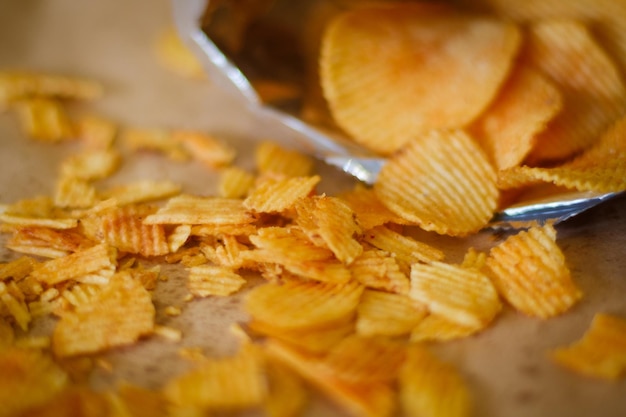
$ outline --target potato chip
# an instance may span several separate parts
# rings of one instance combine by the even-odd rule
[[[165,417],[167,404],[165,399],[161,392],[147,389],[126,383],[122,383],[117,388],[115,395],[108,396],[110,401],[113,415],[135,417]]]
[[[268,417],[295,417],[302,411],[307,404],[309,398],[309,394],[307,389],[300,377],[284,365],[275,361],[268,361],[266,368],[268,387],[268,394],[263,404],[263,408]]]
[[[493,99],[507,76],[522,37],[514,24],[491,18],[454,14],[436,7],[401,3],[396,5],[361,7],[342,14],[330,23],[324,35],[320,61],[322,87],[334,117],[338,123],[353,139],[379,153],[391,154],[416,136],[431,129],[459,128],[474,120]]]
[[[427,314],[427,309],[404,294],[398,294],[366,289],[363,293],[357,309],[357,315],[356,330],[357,334],[364,336],[384,335],[385,336],[399,336],[408,334]]]
[[[286,330],[305,329],[318,329],[328,327],[334,324],[354,315],[363,289],[360,285],[353,282],[339,284],[289,281],[281,285],[272,283],[259,286],[253,289],[246,295],[244,307],[253,320],[257,320]]]
[[[547,125],[561,109],[562,105],[561,94],[554,84],[539,72],[520,64],[513,72],[490,107],[480,117],[471,128],[472,133],[492,160],[496,168],[500,170],[509,168],[521,164],[535,144],[537,134],[545,129]]]
[[[257,146],[255,155],[256,167],[260,174],[275,174],[291,177],[307,177],[311,175],[314,165],[313,159],[299,152],[286,149],[275,143],[270,141],[263,141]]]
[[[100,244],[90,248],[84,249],[62,258],[49,260],[38,265],[31,274],[32,277],[40,281],[49,285],[57,284],[68,280],[79,279],[90,274],[95,274],[102,270],[108,270],[115,267],[117,253],[115,249],[105,244]]]
[[[440,342],[458,339],[467,337],[483,329],[483,326],[476,326],[457,323],[437,314],[429,314],[418,323],[411,331],[410,338],[411,342],[426,342],[435,341]]]
[[[8,348],[13,345],[15,339],[15,335],[12,326],[4,319],[0,317],[0,352]]]
[[[75,228],[78,224],[78,220],[71,218],[56,218],[36,217],[16,214],[0,213],[0,221],[6,224],[16,226],[38,226],[56,229],[70,229]]]
[[[199,161],[208,167],[213,169],[227,166],[231,164],[236,156],[236,150],[225,142],[203,132],[191,131],[172,131],[173,140],[182,143],[185,150],[190,154],[192,158]]]
[[[14,319],[23,331],[27,330],[32,318],[27,306],[23,299],[23,294],[18,293],[16,298],[15,291],[10,291],[10,288],[4,282],[0,282],[0,306],[4,305],[8,311],[10,317]]]
[[[6,247],[18,252],[51,258],[61,257],[88,247],[93,246],[93,242],[80,233],[75,229],[62,229],[60,230],[37,226],[26,226],[16,228],[13,235],[6,245]]]
[[[107,119],[94,115],[88,115],[80,118],[75,124],[76,136],[87,145],[87,149],[100,150],[110,149],[114,143],[117,133],[117,127],[115,123]]]
[[[86,180],[71,176],[61,176],[57,181],[55,188],[54,202],[58,207],[67,208],[89,208],[96,204],[98,201],[95,188],[91,183]]]
[[[452,366],[441,361],[423,347],[416,344],[408,348],[408,356],[401,373],[399,382],[400,392],[400,401],[404,412],[408,415],[440,417],[463,417],[471,415],[472,405],[469,391],[461,376]]]
[[[165,206],[157,211],[157,213],[147,216],[144,221],[145,224],[167,224],[214,225],[218,226],[225,225],[243,226],[255,221],[255,216],[248,211],[244,206],[242,201],[238,199],[234,199],[202,197],[187,195],[180,195],[170,199]]]
[[[217,296],[227,296],[239,291],[246,282],[245,279],[231,269],[226,267],[211,265],[202,265],[189,268],[189,274],[187,278],[187,287],[192,295],[200,297]]]
[[[359,184],[352,190],[340,194],[339,196],[352,210],[355,214],[357,222],[362,230],[368,230],[387,223],[404,224],[408,222],[389,210],[377,197],[375,193],[372,189]]]
[[[480,252],[475,249],[470,247],[465,254],[461,266],[463,268],[471,268],[481,270],[485,267],[487,254],[484,252]]]
[[[127,273],[121,272],[112,277],[109,284],[96,294],[89,303],[79,305],[71,312],[64,313],[53,332],[53,352],[60,357],[64,357],[96,352],[136,342],[142,335],[151,333],[154,327],[155,309],[153,305],[150,293]]]
[[[0,281],[4,281],[11,278],[15,281],[19,281],[27,277],[31,273],[33,269],[38,263],[35,259],[27,256],[22,256],[10,262],[6,263],[0,263]]]
[[[405,219],[415,223],[425,230],[449,235],[462,236],[478,231],[488,223],[496,209],[498,196],[495,172],[479,147],[465,132],[457,131],[434,131],[421,135],[411,142],[399,153],[390,158],[380,173],[374,189],[379,199],[391,210]]]
[[[500,311],[502,307],[496,290],[488,277],[477,270],[462,268],[458,266],[436,262],[429,264],[414,264],[411,269],[411,288],[409,296],[427,306],[430,311],[458,324],[477,327],[484,326],[491,322]]]
[[[68,416],[70,415],[90,417],[105,417],[109,411],[109,404],[104,394],[99,393],[85,386],[77,385],[73,385],[64,390],[58,395],[45,403],[30,409],[22,414],[23,417],[45,417]]]
[[[257,225],[253,223],[247,223],[243,224],[226,224],[204,225],[200,225],[192,226],[191,232],[191,236],[208,237],[220,237],[225,235],[240,236],[248,236],[256,232],[257,228]]]
[[[581,297],[582,293],[573,282],[565,261],[564,255],[556,243],[556,231],[552,225],[548,224],[542,227],[536,226],[512,236],[490,250],[486,263],[489,274],[502,297],[508,301],[513,307],[527,315],[545,319],[562,313],[570,309]]]
[[[0,378],[0,416],[5,417],[19,415],[28,409],[45,403],[63,390],[68,383],[68,377],[59,366],[55,364],[52,358],[38,350],[30,349],[11,349],[0,350],[0,369],[2,369],[2,378]]]
[[[181,185],[168,180],[161,181],[149,180],[141,180],[139,181],[126,183],[122,185],[114,186],[105,190],[100,192],[99,195],[103,200],[110,199],[115,199],[116,203],[120,205],[143,203],[172,197],[180,193],[181,189]]]
[[[393,389],[386,383],[355,384],[332,377],[320,365],[321,358],[291,348],[284,344],[272,340],[265,344],[269,356],[281,362],[292,369],[304,379],[319,389],[351,415],[369,417],[389,417],[393,414],[395,407],[395,394]]]
[[[189,225],[177,225],[173,230],[167,237],[167,241],[169,252],[175,252],[179,250],[186,243],[189,238],[191,234],[192,227]]]
[[[87,305],[93,302],[103,288],[99,286],[87,284],[77,284],[63,291],[60,296],[63,300],[65,305],[64,310],[72,310],[83,305]]]
[[[585,149],[594,143],[605,129],[626,110],[626,88],[614,63],[597,43],[587,27],[580,22],[564,20],[548,20],[532,25],[525,59],[550,76],[563,94],[563,110],[538,137],[538,143],[530,157],[534,164],[546,160],[559,160]]]
[[[366,287],[404,294],[408,293],[409,289],[409,280],[407,275],[401,271],[395,257],[386,252],[378,250],[366,250],[359,256],[358,256],[350,266],[350,270],[354,279]]]
[[[248,194],[253,187],[255,182],[255,179],[253,175],[244,169],[236,167],[230,167],[223,170],[220,177],[218,188],[218,193],[220,197],[229,198],[242,198],[248,195]]]
[[[182,41],[174,27],[167,27],[161,34],[157,40],[155,48],[157,56],[164,67],[183,77],[197,79],[206,79],[206,75],[203,67],[191,50]]]
[[[551,352],[552,359],[557,363],[575,372],[592,377],[610,380],[616,380],[626,375],[626,320],[619,317],[600,313],[596,313],[589,328],[580,340],[569,346],[556,349]]]
[[[184,148],[183,144],[175,140],[170,132],[164,129],[127,128],[123,131],[120,138],[123,144],[131,151],[149,151],[159,153],[175,161],[182,162],[190,159],[190,155]]]
[[[169,381],[164,388],[163,392],[168,401],[176,405],[195,406],[207,410],[220,410],[231,411],[244,409],[260,405],[267,396],[267,385],[262,373],[263,363],[258,353],[252,349],[242,349],[236,356],[213,359],[208,359],[198,367]]]
[[[385,226],[379,226],[364,232],[362,237],[363,241],[379,249],[392,254],[400,266],[402,271],[408,275],[410,272],[410,265],[416,262],[421,262],[426,263],[434,261],[441,261],[444,257],[444,253],[440,250],[425,243],[416,240],[408,236],[405,236]]]
[[[240,243],[235,236],[223,236],[221,244],[218,244],[214,246],[206,245],[201,245],[201,251],[209,261],[215,264],[233,269],[237,269],[252,266],[247,263],[243,253],[250,249],[245,245]]]
[[[61,176],[68,177],[90,181],[102,179],[111,176],[119,167],[121,160],[121,155],[117,150],[109,149],[84,151],[71,156],[62,161],[60,169]]]
[[[61,103],[50,99],[36,98],[17,101],[14,105],[20,120],[21,127],[28,137],[42,141],[54,143],[74,138],[74,132],[73,127],[66,112]]]
[[[297,200],[305,197],[312,193],[320,180],[320,176],[314,176],[310,177],[287,177],[283,179],[266,179],[252,189],[248,196],[243,203],[244,207],[258,213],[280,213],[293,207]]]

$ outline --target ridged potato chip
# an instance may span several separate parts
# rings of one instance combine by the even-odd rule
[[[314,167],[314,162],[312,158],[296,151],[286,149],[275,143],[270,141],[263,141],[257,146],[255,154],[256,168],[260,174],[266,174],[281,175],[289,177],[306,177],[311,175]]]
[[[15,281],[19,281],[27,277],[32,271],[38,262],[34,259],[25,255],[14,260],[7,263],[0,263],[0,282],[11,278]]]
[[[74,252],[93,246],[93,242],[87,238],[76,229],[55,229],[37,226],[17,227],[12,236],[7,243],[6,246],[11,249],[18,252],[51,258],[55,258],[68,255]]]
[[[244,200],[243,205],[251,211],[259,213],[278,213],[283,212],[291,208],[295,205],[296,201],[307,196],[312,193],[321,179],[318,175],[309,177],[287,177],[280,179],[266,178],[250,191],[248,197]]]
[[[409,296],[427,306],[430,311],[458,324],[477,327],[485,326],[491,322],[500,311],[502,307],[497,292],[489,278],[478,270],[461,268],[457,266],[438,262],[434,262],[430,264],[414,264],[411,269],[411,288]]]
[[[490,250],[486,263],[488,272],[499,292],[513,307],[527,315],[546,319],[562,313],[570,309],[581,297],[582,293],[573,282],[562,251],[556,244],[556,231],[553,226],[548,224],[542,227],[536,226],[512,236]]]
[[[383,335],[386,336],[399,336],[408,334],[427,314],[426,307],[408,297],[408,295],[391,293],[380,291],[366,289],[363,293],[359,304],[357,310],[356,333],[363,336]]]
[[[483,329],[485,326],[476,326],[461,324],[458,323],[436,314],[430,314],[424,318],[411,330],[410,339],[413,342],[422,342],[435,341],[442,342],[467,337]]]
[[[395,257],[387,252],[379,250],[365,250],[362,254],[358,256],[350,266],[350,270],[353,278],[364,286],[370,288],[384,290],[391,292],[404,294],[408,293],[409,287],[409,280],[407,275],[401,271]]]
[[[378,199],[375,193],[372,189],[359,184],[352,190],[340,194],[339,196],[352,210],[355,214],[357,222],[362,230],[367,230],[372,229],[377,226],[381,226],[388,223],[401,224],[408,222],[391,211]]]
[[[310,395],[301,378],[294,372],[282,364],[271,360],[266,364],[266,368],[268,387],[268,394],[263,403],[263,409],[268,417],[295,417],[301,412],[308,403]]]
[[[320,60],[321,84],[333,116],[338,123],[353,139],[379,153],[391,154],[416,136],[431,129],[459,128],[474,120],[490,103],[508,74],[521,40],[520,32],[514,24],[492,18],[462,15],[427,5],[400,3],[389,5],[356,8],[340,15],[330,23],[324,35]]]
[[[168,130],[162,129],[130,128],[126,128],[121,133],[120,139],[126,148],[132,151],[148,151],[160,153],[169,158],[175,161],[181,162],[190,160],[190,156],[181,142],[174,140],[172,133]]]
[[[229,198],[242,198],[248,195],[249,192],[253,187],[255,183],[255,177],[247,171],[238,167],[230,167],[223,170],[220,177],[218,188],[218,193],[220,197]]]
[[[168,180],[159,181],[151,180],[141,180],[134,182],[129,182],[124,184],[111,187],[98,193],[98,196],[103,200],[110,199],[114,199],[118,205],[122,205],[142,203],[159,200],[178,195],[182,187],[178,184]]]
[[[233,226],[246,225],[255,221],[255,216],[248,211],[244,206],[242,201],[238,199],[232,199],[208,197],[202,197],[187,195],[181,195],[169,199],[166,205],[155,213],[148,216],[144,219],[144,224],[176,224],[228,226]]]
[[[15,288],[15,286],[7,286],[4,282],[0,282],[0,307],[4,306],[7,311],[7,317],[12,317],[23,331],[27,330],[32,319],[32,317],[25,302],[20,290]],[[0,314],[2,314],[0,309]]]
[[[91,299],[91,302],[79,305],[73,310],[63,314],[53,332],[52,347],[56,356],[65,357],[96,352],[136,342],[141,336],[151,333],[154,327],[155,310],[150,293],[145,289],[139,281],[135,280],[127,273],[121,272],[112,277],[109,283]]]
[[[86,180],[72,176],[62,176],[57,180],[54,198],[55,203],[58,207],[67,208],[89,208],[96,204],[98,201],[96,190],[92,183]]]
[[[90,181],[102,179],[111,176],[118,168],[121,162],[121,155],[117,150],[111,149],[98,149],[85,151],[72,155],[61,162],[60,171],[62,177],[70,177]]]
[[[231,164],[236,156],[236,150],[225,142],[205,133],[194,131],[172,131],[173,140],[182,143],[184,148],[190,154],[192,158],[199,161],[208,167],[213,169],[227,166]]]
[[[383,167],[375,184],[374,189],[379,199],[391,210],[405,219],[415,223],[425,230],[449,235],[462,236],[478,231],[487,224],[493,215],[497,205],[498,196],[495,171],[478,145],[462,130],[452,131],[432,131],[418,136],[404,147],[402,151],[391,157]]]
[[[403,410],[408,415],[436,417],[465,417],[471,415],[472,407],[470,393],[461,375],[449,364],[442,362],[422,346],[415,344],[409,348],[406,362],[401,372],[399,381],[400,393],[400,400]]]
[[[118,129],[117,125],[113,122],[100,116],[92,115],[88,115],[80,118],[75,124],[75,128],[77,137],[86,144],[88,149],[99,150],[103,150],[111,148],[116,138]]]
[[[226,296],[237,292],[246,283],[245,279],[231,269],[226,267],[211,265],[202,265],[189,268],[189,274],[187,278],[187,287],[192,295],[200,297],[217,296]]]
[[[282,284],[265,284],[252,289],[246,296],[244,306],[245,311],[255,320],[287,330],[303,329],[319,329],[328,327],[349,317],[354,316],[363,288],[358,284],[351,282],[344,284],[337,284],[310,282],[289,281]]]
[[[61,103],[52,99],[42,98],[34,98],[17,101],[14,105],[20,120],[21,127],[28,137],[42,141],[54,143],[74,138],[75,132],[66,111]]]
[[[555,349],[550,354],[552,359],[557,363],[575,372],[592,377],[610,380],[617,380],[626,374],[626,319],[611,315],[596,313],[589,328],[580,340],[569,346]]]

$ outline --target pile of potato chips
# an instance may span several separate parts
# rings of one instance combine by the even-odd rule
[[[517,18],[515,1],[507,14],[505,2],[492,2],[496,14],[476,15],[437,6],[412,3],[360,6],[336,17],[325,32],[321,61],[323,87],[337,122],[359,142],[390,157],[374,188],[360,186],[333,197],[315,191],[320,180],[309,157],[265,141],[256,146],[254,171],[235,166],[236,152],[230,145],[205,132],[124,127],[98,116],[68,116],[66,101],[95,100],[104,91],[96,81],[34,73],[0,73],[0,106],[16,113],[30,139],[54,143],[75,141],[78,152],[60,163],[56,187],[50,194],[0,205],[1,231],[8,235],[6,247],[18,255],[0,266],[0,416],[63,415],[78,407],[86,415],[202,415],[258,408],[273,417],[295,416],[306,406],[311,386],[328,396],[350,415],[380,417],[395,415],[466,416],[472,413],[472,389],[459,370],[438,358],[427,345],[479,334],[495,323],[505,304],[525,315],[543,320],[566,313],[584,296],[567,265],[552,224],[539,225],[511,234],[485,253],[470,249],[459,265],[445,260],[445,251],[415,237],[412,227],[454,236],[466,236],[485,227],[506,190],[522,188],[539,181],[577,189],[614,190],[626,189],[626,119],[620,119],[626,104],[620,64],[581,19]],[[102,352],[158,336],[177,341],[186,336],[178,329],[157,325],[154,290],[161,278],[160,264],[177,264],[186,269],[188,298],[225,297],[245,290],[243,306],[250,319],[235,326],[243,342],[237,355],[213,358],[181,349],[181,356],[192,358],[195,366],[154,390],[123,384],[107,392],[95,391],[83,382]],[[580,342],[550,352],[555,363],[592,377],[616,379],[626,375],[626,319],[599,313]],[[175,161],[197,161],[220,174],[219,193],[211,196],[185,194],[183,184],[149,179],[106,188],[100,181],[116,174],[127,152],[156,152]],[[35,320],[56,317],[51,334],[36,337],[28,334]],[[165,314],[180,315],[181,308],[169,305]],[[261,285],[252,285],[250,275],[264,278]]]

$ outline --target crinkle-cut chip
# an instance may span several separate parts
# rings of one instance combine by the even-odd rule
[[[53,352],[60,357],[71,356],[102,351],[110,348],[134,343],[143,335],[151,333],[154,327],[155,308],[152,303],[151,295],[138,280],[133,279],[128,272],[120,272],[112,277],[107,285],[92,298],[91,302],[78,305],[73,311],[62,315],[53,333]]]
[[[12,326],[6,321],[2,318],[0,318],[0,353],[13,345],[15,339],[15,335]]]
[[[556,83],[563,95],[563,109],[538,137],[538,142],[528,159],[537,162],[547,160],[561,160],[592,145],[609,125],[626,111],[626,89],[620,74],[613,61],[597,43],[587,26],[580,22],[560,19],[537,22],[531,26],[525,56],[528,61],[548,75]]]
[[[24,300],[22,294],[15,295],[7,286],[4,282],[0,282],[0,308],[3,304],[8,311],[9,316],[13,318],[23,331],[27,330],[32,317]]]
[[[442,251],[432,246],[401,234],[385,226],[377,226],[375,228],[365,231],[362,236],[363,241],[379,249],[389,253],[395,257],[403,272],[409,275],[410,271],[410,265],[417,262],[421,262],[425,263],[444,260],[445,255]]]
[[[120,139],[125,147],[132,151],[147,151],[160,153],[169,158],[175,161],[182,162],[190,159],[190,155],[179,141],[175,141],[170,131],[163,129],[128,128],[123,130]]]
[[[115,268],[117,262],[116,257],[118,252],[113,248],[105,244],[99,244],[90,248],[84,249],[62,258],[54,259],[46,261],[37,266],[31,274],[32,277],[49,285],[53,285],[70,280],[76,280],[86,275],[97,273],[101,270]]]
[[[471,414],[472,408],[470,393],[461,375],[449,364],[441,361],[419,344],[414,344],[408,348],[406,363],[400,373],[399,382],[400,402],[403,410],[407,415],[439,417],[466,417]]]
[[[130,384],[126,382],[122,382],[117,388],[115,393],[111,393],[108,397],[112,412],[110,415],[140,417],[166,417],[166,411],[167,403],[163,395],[160,391],[152,390]]]
[[[161,34],[156,41],[155,50],[161,64],[167,69],[186,78],[197,79],[206,79],[206,74],[201,64],[191,50],[185,44],[181,39],[174,27],[167,27]]]
[[[354,324],[352,318],[349,318],[337,323],[330,327],[319,330],[315,329],[311,330],[307,329],[303,330],[286,330],[275,326],[271,323],[265,323],[254,320],[248,323],[249,330],[257,334],[274,338],[282,342],[306,352],[318,355],[327,353],[330,349],[350,334],[354,332]]]
[[[309,392],[299,375],[294,372],[283,364],[270,360],[265,367],[267,377],[268,389],[268,394],[263,403],[263,409],[268,417],[296,417],[302,411],[308,402],[309,398]]]
[[[199,161],[210,168],[220,168],[230,165],[236,157],[236,150],[225,142],[211,135],[202,132],[194,131],[172,131],[173,140],[180,142],[186,151],[190,154],[192,158]]]
[[[63,208],[89,208],[96,204],[98,200],[95,187],[89,181],[79,178],[71,176],[61,176],[57,181],[55,188],[54,200],[56,205]]]
[[[238,199],[234,199],[206,197],[202,197],[187,195],[180,195],[170,199],[165,206],[157,211],[157,213],[147,216],[143,223],[148,224],[178,224],[223,226],[243,226],[251,223],[256,220],[255,216],[248,211],[244,206],[242,201]]]
[[[88,239],[75,229],[61,229],[61,230],[38,226],[26,226],[16,228],[12,236],[5,246],[15,251],[53,258],[64,256],[82,249],[93,246],[93,242]]]
[[[191,234],[192,227],[189,225],[178,225],[169,233],[167,237],[167,241],[168,247],[170,252],[175,252],[181,248],[188,240]]]
[[[484,227],[492,217],[497,205],[498,196],[495,171],[480,148],[467,133],[459,130],[451,131],[432,131],[422,134],[407,144],[403,150],[389,159],[382,169],[374,186],[378,198],[391,210],[405,219],[415,223],[425,230],[455,236],[463,236],[477,231]]]
[[[111,176],[118,168],[121,162],[121,156],[118,150],[112,149],[98,149],[96,150],[88,150],[72,155],[64,160],[61,164],[60,168],[61,176],[67,177],[71,177],[88,181],[98,180]]]
[[[139,180],[141,181],[132,182],[112,187],[100,192],[99,195],[103,200],[110,199],[114,199],[120,205],[143,203],[172,197],[180,193],[182,188],[181,185],[168,180],[159,181],[155,180]]]
[[[242,198],[246,196],[254,186],[256,177],[247,171],[241,168],[232,166],[225,169],[221,172],[218,188],[219,197],[230,198]]]
[[[77,284],[61,292],[60,298],[63,299],[66,309],[72,310],[83,305],[91,304],[101,291],[103,290],[102,286],[83,284]],[[61,314],[64,312],[60,311],[58,312]]]
[[[233,269],[237,269],[250,266],[246,261],[241,253],[250,250],[247,246],[239,242],[235,236],[224,236],[221,243],[214,246],[208,245],[201,245],[201,251],[209,261],[217,265],[219,265]]]
[[[274,359],[283,363],[307,381],[324,393],[350,415],[366,417],[390,417],[395,412],[395,392],[389,384],[379,382],[364,384],[357,384],[335,378],[322,368],[319,357],[302,351],[297,350],[275,340],[270,340],[265,345],[267,354]]]
[[[99,236],[99,241],[107,244],[116,248],[121,252],[137,254],[147,257],[166,255],[169,251],[169,246],[163,225],[157,224],[144,224],[143,219],[155,211],[152,207],[135,205],[128,205],[103,212],[99,216],[100,225]]]
[[[27,256],[22,256],[12,261],[7,263],[0,263],[0,281],[4,281],[11,278],[15,281],[19,281],[27,277],[31,273],[33,269],[38,263],[35,259]]]
[[[93,115],[88,115],[80,118],[75,124],[75,128],[77,137],[86,144],[88,149],[100,150],[111,149],[116,137],[118,128],[114,122],[99,116]]]
[[[20,415],[28,409],[44,403],[53,398],[65,388],[68,383],[68,378],[65,372],[54,362],[50,356],[38,350],[9,348],[5,350],[0,350],[0,369],[2,369],[2,378],[0,378],[0,416],[5,417]]]
[[[430,314],[424,318],[411,330],[410,337],[411,342],[426,342],[435,341],[440,342],[464,338],[476,333],[484,328],[483,326],[476,326],[461,324],[457,323],[437,314]]]
[[[485,267],[486,263],[487,254],[484,252],[479,252],[474,248],[470,247],[464,256],[461,266],[463,268],[472,268],[477,270],[481,270]]]
[[[335,377],[344,381],[355,383],[391,382],[395,380],[406,355],[406,345],[401,341],[378,336],[372,336],[366,337],[358,335],[352,335],[345,338],[330,350],[321,363],[322,367]]]
[[[289,262],[284,264],[285,270],[303,278],[310,279],[322,282],[341,284],[349,282],[351,278],[350,270],[343,264],[337,261],[312,261],[310,262]]]
[[[51,417],[62,416],[85,417],[102,417],[114,414],[107,414],[112,411],[108,401],[104,394],[96,391],[84,385],[70,385],[59,394],[45,403],[32,408],[20,415],[23,417]]]
[[[626,117],[621,117],[603,133],[599,140],[591,147],[576,158],[562,165],[563,167],[574,168],[587,168],[607,163],[611,163],[611,160],[616,159],[622,160],[626,158]]]
[[[410,298],[406,295],[365,289],[357,309],[357,313],[356,330],[357,334],[364,336],[372,336],[376,335],[387,336],[399,336],[408,334],[427,313],[426,307],[421,305]]]
[[[474,120],[494,98],[509,72],[521,40],[520,32],[515,24],[489,17],[462,15],[448,12],[436,7],[401,3],[394,5],[357,8],[340,15],[330,23],[324,35],[320,60],[321,82],[333,116],[339,125],[358,142],[379,153],[392,154],[415,136],[431,129],[459,128]]]
[[[248,236],[254,234],[258,227],[252,223],[248,223],[244,224],[198,225],[192,226],[191,236],[208,237],[218,237],[226,235],[239,236]]]
[[[62,104],[51,99],[37,98],[17,101],[14,105],[22,129],[28,137],[42,141],[55,143],[74,138],[75,133],[73,127],[65,110]]]
[[[208,359],[198,367],[169,381],[163,389],[166,399],[176,405],[197,406],[207,410],[216,410],[229,411],[245,409],[261,405],[267,394],[267,387],[263,372],[263,360],[257,350],[244,348],[234,356],[217,359]]]
[[[161,276],[161,265],[157,264],[149,268],[139,265],[135,267],[127,269],[127,270],[135,280],[138,280],[147,290],[151,291],[156,288],[157,280],[164,277]]]
[[[356,258],[350,267],[353,279],[359,282],[366,287],[376,289],[385,290],[391,292],[406,294],[409,290],[409,280],[407,275],[401,271],[395,257],[384,251],[373,249],[375,250],[364,250],[362,254]]]
[[[354,212],[344,201],[338,198],[323,195],[302,199],[296,204],[296,208],[298,216],[297,223],[313,243],[321,242],[332,251],[338,260],[349,266],[363,251],[362,245],[355,239],[362,231],[356,221]]]
[[[264,227],[258,229],[256,234],[249,236],[250,241],[257,248],[266,251],[269,256],[266,260],[284,264],[292,262],[307,261],[330,261],[333,257],[333,253],[328,248],[316,246],[310,241],[302,230],[296,227]]]
[[[8,214],[26,217],[48,218],[57,217],[61,212],[54,204],[53,199],[47,196],[38,196],[38,197],[20,200],[10,205],[0,205],[0,212],[3,214]]]
[[[293,207],[296,201],[311,194],[321,179],[318,175],[310,177],[286,177],[282,179],[273,179],[267,178],[250,191],[248,196],[243,203],[246,208],[255,212],[262,213],[280,213]]]
[[[11,284],[17,286],[22,294],[23,294],[26,301],[31,301],[40,297],[44,292],[44,288],[41,283],[29,275],[25,278],[19,281],[12,281]]]
[[[538,71],[520,64],[513,72],[501,89],[499,94],[490,106],[470,128],[473,136],[477,139],[498,170],[505,169],[521,164],[533,148],[536,142],[536,135],[545,129],[547,125],[562,108],[562,100],[561,95],[557,87]]]
[[[246,281],[243,277],[231,269],[226,267],[213,265],[200,265],[188,269],[189,273],[187,279],[187,287],[191,294],[198,297],[219,296],[228,296],[240,290],[245,285]]]
[[[78,224],[77,219],[71,218],[56,218],[32,217],[21,215],[17,215],[6,213],[2,213],[0,216],[0,221],[6,224],[16,226],[37,226],[55,229],[70,229],[75,228]]]
[[[101,96],[103,91],[102,86],[95,81],[82,78],[50,74],[22,72],[2,72],[0,75],[0,110],[8,104],[14,101],[26,98],[39,97],[52,97],[62,99],[89,100],[95,99]]]
[[[505,299],[515,308],[525,314],[545,319],[563,313],[568,310],[582,297],[582,293],[573,282],[563,253],[556,243],[556,231],[552,225],[548,224],[544,226],[536,226],[508,238],[503,242],[491,249],[486,264],[489,275],[501,295]]]
[[[246,295],[244,306],[246,312],[250,314],[251,318],[286,330],[305,329],[317,329],[326,328],[349,317],[354,316],[363,288],[362,286],[354,282],[342,284],[290,281],[283,284],[264,284],[253,289]]]
[[[373,190],[362,185],[358,184],[354,189],[338,195],[352,210],[355,213],[357,222],[363,230],[368,230],[387,223],[404,224],[408,222],[389,210],[377,197]]]
[[[597,313],[588,329],[581,339],[566,347],[557,348],[551,352],[551,358],[557,363],[575,372],[592,377],[610,380],[617,380],[626,374],[626,319],[603,313]]]
[[[314,165],[313,159],[296,151],[286,149],[275,143],[270,141],[262,141],[257,147],[255,153],[256,168],[260,174],[274,174],[283,175],[289,177],[306,177],[311,176]]]
[[[502,308],[496,289],[488,277],[479,271],[439,262],[434,262],[430,264],[414,264],[411,269],[411,288],[409,296],[427,306],[432,313],[441,315],[451,321],[459,324],[478,327],[485,326],[492,321]]]

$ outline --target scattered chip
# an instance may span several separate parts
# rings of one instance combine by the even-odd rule
[[[81,117],[75,124],[75,126],[77,137],[85,143],[88,149],[99,150],[111,149],[117,134],[117,128],[116,124],[109,120],[95,115],[89,115]]]
[[[458,131],[433,131],[421,135],[412,141],[399,153],[391,157],[382,169],[374,188],[379,199],[395,213],[429,231],[458,236],[463,236],[477,231],[484,227],[492,217],[497,205],[498,193],[496,187],[496,176],[494,170],[479,147],[465,132]]]
[[[430,5],[399,3],[400,4],[356,8],[338,16],[328,27],[324,35],[320,61],[321,83],[332,113],[338,124],[360,143],[379,153],[391,154],[415,137],[431,129],[460,128],[475,119],[494,98],[509,72],[521,40],[520,33],[514,24],[492,18],[461,15]]]
[[[275,361],[269,360],[266,366],[268,389],[268,394],[263,404],[263,408],[268,417],[293,417],[298,415],[304,408],[307,404],[309,399],[309,393],[301,378],[294,372],[282,364]]]
[[[131,151],[148,151],[160,153],[175,161],[182,162],[190,159],[190,155],[184,148],[183,144],[178,141],[174,140],[173,135],[168,131],[164,129],[150,129],[128,128],[123,131],[120,138],[123,144]]]
[[[518,310],[528,315],[545,319],[562,313],[570,309],[581,297],[582,293],[573,282],[562,252],[556,243],[556,231],[552,225],[548,224],[542,227],[536,226],[512,236],[490,250],[486,263],[489,274],[502,297]]]
[[[14,104],[23,130],[30,138],[48,142],[58,142],[74,138],[74,130],[67,114],[61,103],[51,99],[37,98],[22,100]]]
[[[227,166],[231,164],[236,156],[236,150],[225,142],[203,132],[191,131],[174,131],[172,134],[173,140],[182,143],[184,149],[190,154],[192,158],[199,161],[208,167],[213,169]]]
[[[244,206],[242,201],[237,199],[216,198],[185,195],[181,195],[169,199],[166,205],[155,213],[146,217],[144,221],[145,224],[185,224],[194,225],[198,224],[207,225],[246,225],[253,222],[255,218]]]
[[[31,273],[33,269],[38,263],[35,259],[27,256],[22,256],[10,262],[6,263],[0,263],[0,281],[4,281],[11,278],[15,281],[19,281],[27,277]]]
[[[141,181],[127,183],[122,185],[112,187],[98,194],[103,200],[110,199],[115,199],[116,203],[120,205],[143,203],[168,198],[179,194],[181,190],[180,185],[168,180],[161,181],[149,180],[139,180]]]
[[[70,177],[90,181],[102,179],[111,176],[117,169],[121,161],[121,155],[117,150],[107,149],[90,150],[75,154],[62,161],[60,171],[62,177]]]
[[[598,313],[594,317],[590,327],[580,340],[567,347],[558,348],[551,352],[551,357],[559,364],[575,372],[592,377],[610,380],[616,380],[626,375],[626,320],[612,315]]]
[[[244,169],[236,167],[229,167],[222,171],[218,188],[218,193],[220,197],[229,198],[241,198],[246,197],[255,184],[255,179],[253,175]]]
[[[362,230],[368,230],[388,223],[401,224],[408,222],[391,211],[379,200],[373,190],[362,185],[358,184],[354,189],[338,195],[352,210],[355,214],[358,223]]]
[[[476,333],[484,328],[483,326],[476,326],[457,323],[437,314],[430,314],[424,318],[411,330],[410,339],[413,342],[423,342],[436,341],[440,342],[464,338]]]
[[[189,268],[189,274],[187,278],[187,287],[192,295],[200,297],[217,296],[227,296],[239,291],[246,282],[244,278],[229,268],[220,266],[210,265],[202,265]]]
[[[243,203],[244,207],[258,213],[280,213],[293,207],[296,201],[307,196],[313,192],[320,179],[319,175],[309,177],[287,177],[283,179],[278,179],[266,178],[251,191]]]
[[[16,228],[13,235],[6,244],[6,247],[17,252],[50,258],[56,258],[68,255],[74,252],[93,246],[93,242],[87,238],[76,229],[55,229],[38,226],[25,226]]]
[[[366,250],[359,256],[358,256],[350,266],[350,270],[354,279],[366,287],[404,294],[408,293],[409,289],[409,280],[407,275],[401,271],[395,256],[380,250]]]
[[[31,315],[20,291],[7,286],[4,282],[0,282],[0,307],[4,306],[8,310],[9,316],[13,318],[18,325],[24,331],[28,330],[28,326],[32,319]]]
[[[255,155],[256,167],[260,174],[280,175],[290,177],[307,177],[311,175],[313,169],[314,163],[313,159],[296,151],[288,150],[273,142],[269,141],[263,141],[257,146]]]
[[[86,180],[72,176],[61,176],[57,181],[54,199],[56,206],[64,208],[89,208],[96,204],[98,201],[95,188],[92,183]]]
[[[357,315],[356,330],[357,334],[364,336],[384,335],[385,336],[399,336],[409,334],[412,329],[427,315],[427,311],[426,307],[408,297],[407,295],[384,292],[366,289],[363,293],[357,309]]]

